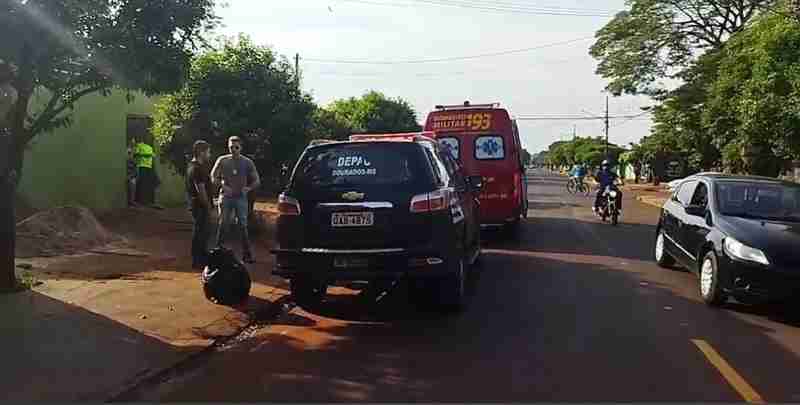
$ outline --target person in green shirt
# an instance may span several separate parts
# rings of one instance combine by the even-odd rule
[[[154,163],[155,153],[152,146],[144,142],[141,138],[137,138],[135,142],[134,151],[134,158],[137,168],[138,173],[137,177],[136,196],[136,200],[139,204],[147,206],[155,206],[155,191],[158,186],[159,181],[154,168]]]

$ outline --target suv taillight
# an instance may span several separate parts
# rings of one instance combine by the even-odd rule
[[[279,215],[286,216],[297,216],[301,214],[301,211],[299,203],[296,199],[288,196],[284,194],[281,194],[278,199],[278,205],[277,207]]]
[[[414,196],[411,201],[410,211],[413,213],[420,213],[438,211],[447,209],[450,207],[451,195],[449,191],[445,190],[438,190],[433,192]]]

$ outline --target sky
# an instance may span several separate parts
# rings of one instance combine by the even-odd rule
[[[422,123],[436,104],[460,104],[467,100],[474,104],[498,102],[514,116],[535,115],[602,115],[605,108],[606,80],[595,74],[597,63],[588,53],[595,33],[609,21],[610,17],[590,16],[538,15],[526,11],[546,8],[575,9],[588,13],[607,14],[624,8],[624,0],[481,0],[439,1],[443,3],[467,3],[489,8],[504,8],[504,11],[433,5],[431,0],[229,0],[218,11],[224,25],[217,30],[220,35],[246,34],[260,45],[268,46],[290,59],[299,54],[303,90],[311,93],[318,104],[325,105],[336,99],[359,96],[371,90],[408,100]],[[518,121],[523,146],[532,153],[546,149],[553,141],[570,139],[574,128],[578,136],[603,136],[602,120],[577,121]],[[644,116],[635,120],[612,120],[609,135],[611,143],[626,145],[648,134],[651,122]],[[644,97],[610,97],[610,115],[641,114],[640,107],[652,105],[652,101]],[[461,60],[424,63],[363,64],[331,63],[325,61],[404,62],[491,54],[539,47],[530,51]]]

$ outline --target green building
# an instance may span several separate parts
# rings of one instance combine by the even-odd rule
[[[108,98],[98,94],[87,95],[76,103],[71,126],[48,133],[38,135],[31,143],[26,154],[23,172],[18,191],[25,203],[38,210],[67,205],[80,205],[91,209],[96,212],[103,212],[126,207],[126,175],[127,141],[137,131],[147,133],[154,100],[138,93],[129,104],[124,91],[114,91]],[[157,158],[155,166],[162,184],[157,191],[157,203],[163,206],[173,206],[184,203],[182,178],[170,167]],[[41,90],[31,101],[34,109],[45,104],[49,95]]]

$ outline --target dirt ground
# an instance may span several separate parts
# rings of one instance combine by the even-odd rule
[[[190,252],[192,228],[191,216],[184,207],[161,210],[146,208],[128,208],[114,211],[98,216],[99,222],[111,232],[122,237],[125,241],[94,248],[76,255],[50,258],[17,259],[18,264],[33,271],[41,279],[106,280],[144,276],[151,272],[179,272],[192,273]],[[267,281],[275,285],[275,279],[268,276],[272,261],[270,252],[275,216],[275,200],[263,199],[256,202],[255,209],[260,229],[250,238],[257,262],[253,267],[259,270],[252,273],[254,281]],[[241,256],[238,239],[232,234],[229,246]],[[216,229],[213,230],[210,245],[215,238]],[[286,287],[280,284],[275,287]]]

